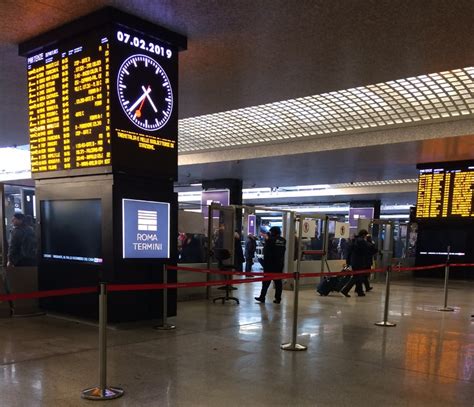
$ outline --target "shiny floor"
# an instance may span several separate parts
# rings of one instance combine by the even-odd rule
[[[272,288],[265,304],[256,304],[252,298],[259,293],[260,283],[242,285],[237,292],[241,305],[214,303],[203,300],[179,303],[178,316],[169,320],[178,326],[175,331],[157,331],[144,324],[108,329],[108,384],[125,389],[123,398],[102,402],[108,406],[428,406],[474,406],[474,308],[474,282],[452,282],[448,303],[455,307],[455,312],[445,313],[437,311],[443,300],[442,282],[438,280],[395,281],[392,287],[389,320],[398,324],[394,328],[373,326],[383,317],[383,284],[379,284],[365,297],[342,298],[338,294],[320,298],[313,289],[301,290],[297,342],[308,347],[305,352],[280,351],[280,344],[291,339],[293,308],[293,292],[284,291],[282,305],[272,304]],[[0,318],[0,406],[87,406],[98,402],[80,399],[81,390],[98,384],[97,327],[50,316],[28,318]]]

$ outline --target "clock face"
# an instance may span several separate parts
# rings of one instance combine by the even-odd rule
[[[129,57],[124,61],[119,70],[117,78],[117,87],[118,97],[122,108],[129,119],[138,127],[144,130],[151,131],[155,131],[163,127],[169,119],[171,115],[173,107],[173,94],[170,82],[163,68],[151,57],[141,54],[137,54]]]

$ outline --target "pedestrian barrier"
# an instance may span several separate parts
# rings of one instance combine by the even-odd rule
[[[163,283],[137,284],[108,284],[102,281],[98,287],[79,287],[23,293],[0,294],[0,301],[13,301],[25,299],[43,298],[95,293],[99,293],[99,385],[82,391],[82,397],[91,400],[104,400],[118,398],[124,394],[124,390],[120,388],[107,386],[107,339],[106,335],[107,319],[107,293],[125,291],[164,290],[163,318],[162,325],[155,328],[169,330],[175,327],[167,324],[167,290],[172,289],[211,286],[244,284],[274,280],[293,278],[295,284],[293,325],[291,342],[281,345],[281,350],[307,350],[306,346],[297,344],[297,329],[299,282],[300,278],[315,277],[327,277],[386,272],[385,304],[383,321],[374,324],[378,326],[392,327],[397,325],[388,321],[390,288],[390,276],[393,271],[392,267],[351,271],[308,273],[300,273],[298,268],[295,273],[271,273],[249,272],[225,271],[213,269],[199,269],[191,267],[164,265]],[[221,275],[252,276],[252,279],[224,280],[201,282],[167,283],[167,270],[183,270],[201,273],[209,273]],[[396,272],[427,270],[445,267],[444,306],[440,311],[447,311],[448,285],[450,267],[474,267],[474,263],[450,264],[448,260],[445,264],[438,264],[426,266],[410,267],[397,267]]]

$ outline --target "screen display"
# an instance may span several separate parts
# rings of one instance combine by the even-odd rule
[[[445,227],[441,230],[435,227],[431,228],[424,233],[418,234],[417,245],[417,250],[418,254],[432,256],[436,255],[441,256],[447,256],[448,250],[449,249],[450,256],[463,256],[466,254],[468,239],[468,234],[465,230],[457,228],[453,226],[454,227]]]
[[[82,34],[73,39],[67,38],[27,55],[28,103],[32,171],[34,178],[49,177],[58,171],[68,171],[68,175],[76,175],[116,171],[176,178],[177,174],[177,83],[178,69],[177,50],[154,37],[120,24],[109,24],[100,30],[95,30],[90,34]]]
[[[419,173],[416,214],[416,218],[474,218],[474,162],[470,163],[465,162],[461,163],[451,162],[453,163],[422,164],[418,165]]]
[[[70,41],[62,43],[60,47],[48,49],[27,58],[28,99],[30,140],[31,168],[32,173],[75,169],[111,165],[111,160],[109,95],[110,97],[110,52],[108,40],[104,35],[90,35],[79,41]]]
[[[84,200],[50,200],[41,202],[41,226],[42,258],[50,260],[73,261],[91,263],[102,263],[102,212],[100,199],[86,199]]]

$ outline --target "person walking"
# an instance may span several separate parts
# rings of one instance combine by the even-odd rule
[[[256,249],[256,237],[251,234],[248,234],[246,241],[245,248],[245,272],[251,272],[252,270],[253,260],[255,255]]]
[[[281,235],[281,229],[276,226],[270,227],[269,236],[263,248],[263,267],[264,273],[282,273],[284,266],[284,259],[286,248],[286,240]],[[275,287],[275,292],[274,303],[278,305],[281,301],[283,286],[281,279],[274,279]],[[270,280],[263,282],[259,297],[255,297],[255,300],[261,303],[265,303],[265,298],[271,282]]]
[[[347,264],[351,266],[353,271],[364,270],[370,268],[372,256],[377,252],[377,250],[372,240],[367,238],[369,236],[367,230],[362,229],[352,242],[348,250],[348,256],[346,260]],[[355,290],[358,296],[365,296],[363,289],[363,284],[365,275],[354,275],[348,284],[341,290],[341,294],[346,297],[350,297],[349,292],[355,284]]]

